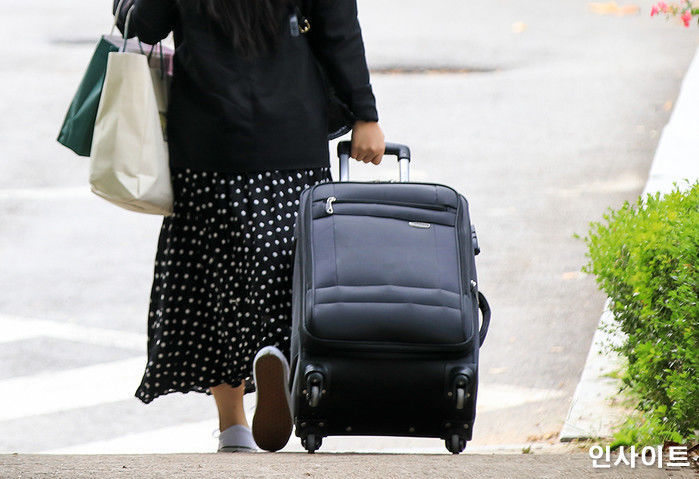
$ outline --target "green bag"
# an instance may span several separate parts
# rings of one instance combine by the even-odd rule
[[[119,50],[118,46],[112,41],[114,37],[108,36],[103,36],[98,43],[94,53],[76,93],[69,108],[57,139],[62,144],[81,156],[90,156],[93,131],[107,66],[108,54]]]
[[[98,44],[76,93],[70,105],[57,139],[58,142],[72,150],[80,156],[89,157],[91,153],[91,147],[96,117],[106,73],[109,53],[121,50],[146,54],[144,50],[149,50],[148,57],[149,65],[159,61],[161,71],[172,77],[174,51],[159,44],[159,55],[154,56],[155,46],[143,44],[139,41],[126,42],[125,38],[128,37],[128,28],[125,36],[114,35],[117,22],[116,16],[110,34],[102,36]],[[121,11],[121,6],[125,0],[119,0],[116,11]],[[127,28],[130,16],[130,10],[125,22]]]

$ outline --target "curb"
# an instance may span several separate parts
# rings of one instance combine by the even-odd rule
[[[559,436],[561,442],[611,436],[613,427],[618,424],[624,418],[624,410],[611,404],[610,399],[618,393],[621,383],[614,375],[623,365],[623,359],[607,347],[610,343],[618,344],[622,338],[618,336],[612,336],[605,327],[612,323],[614,317],[609,309],[609,300],[607,300],[597,328],[594,334],[591,345],[581,377],[574,394],[568,414]]]
[[[622,338],[611,334],[603,328],[614,319],[608,308],[608,299],[593,338],[580,381],[576,388],[566,420],[559,436],[559,441],[566,442],[578,439],[586,439],[611,436],[613,427],[624,417],[623,409],[613,406],[610,401],[619,391],[620,381],[609,376],[621,367],[622,359],[604,348],[604,344],[617,344]],[[669,121],[662,132],[642,195],[670,192],[676,181],[681,190],[687,189],[690,183],[699,179],[699,162],[696,157],[699,153],[699,113],[699,52],[698,48],[683,80],[678,98]]]

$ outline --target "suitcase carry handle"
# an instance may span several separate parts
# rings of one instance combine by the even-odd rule
[[[399,176],[401,182],[409,182],[409,165],[411,158],[410,148],[406,145],[386,142],[385,146],[385,151],[384,155],[393,156],[397,157],[399,165]],[[349,161],[351,149],[351,142],[346,140],[338,143],[337,149],[340,165],[340,181],[349,181]]]
[[[487,334],[490,322],[491,310],[486,298],[479,290],[478,295],[478,305],[483,317],[482,322],[480,329],[479,336],[480,341],[479,346],[483,344]]]

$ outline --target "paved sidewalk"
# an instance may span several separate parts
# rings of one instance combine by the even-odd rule
[[[689,468],[660,469],[650,466],[613,466],[608,469],[593,469],[591,460],[586,454],[550,455],[465,455],[454,456],[369,454],[327,454],[317,453],[313,455],[292,453],[274,454],[263,453],[253,454],[230,454],[117,455],[71,456],[17,455],[0,455],[0,477],[29,477],[38,479],[61,478],[81,479],[94,478],[197,478],[216,479],[245,478],[298,478],[347,479],[377,477],[384,479],[398,478],[511,479],[557,479],[562,478],[579,479],[591,477],[641,479],[671,477],[677,479],[696,477]]]

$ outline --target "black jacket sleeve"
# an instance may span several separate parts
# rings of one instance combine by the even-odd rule
[[[155,44],[166,37],[174,27],[177,13],[175,0],[124,0],[118,13],[117,24],[118,28],[123,34],[125,21],[129,9],[133,6],[134,8],[130,18],[129,31],[129,38],[136,36],[142,41],[148,44]],[[113,7],[113,13],[117,14],[116,10],[120,0],[114,0]]]
[[[378,115],[370,81],[364,46],[359,23],[356,0],[313,0],[308,15],[311,27],[308,33],[312,48],[325,68],[338,96],[347,104],[357,119],[367,121],[378,121]]]

